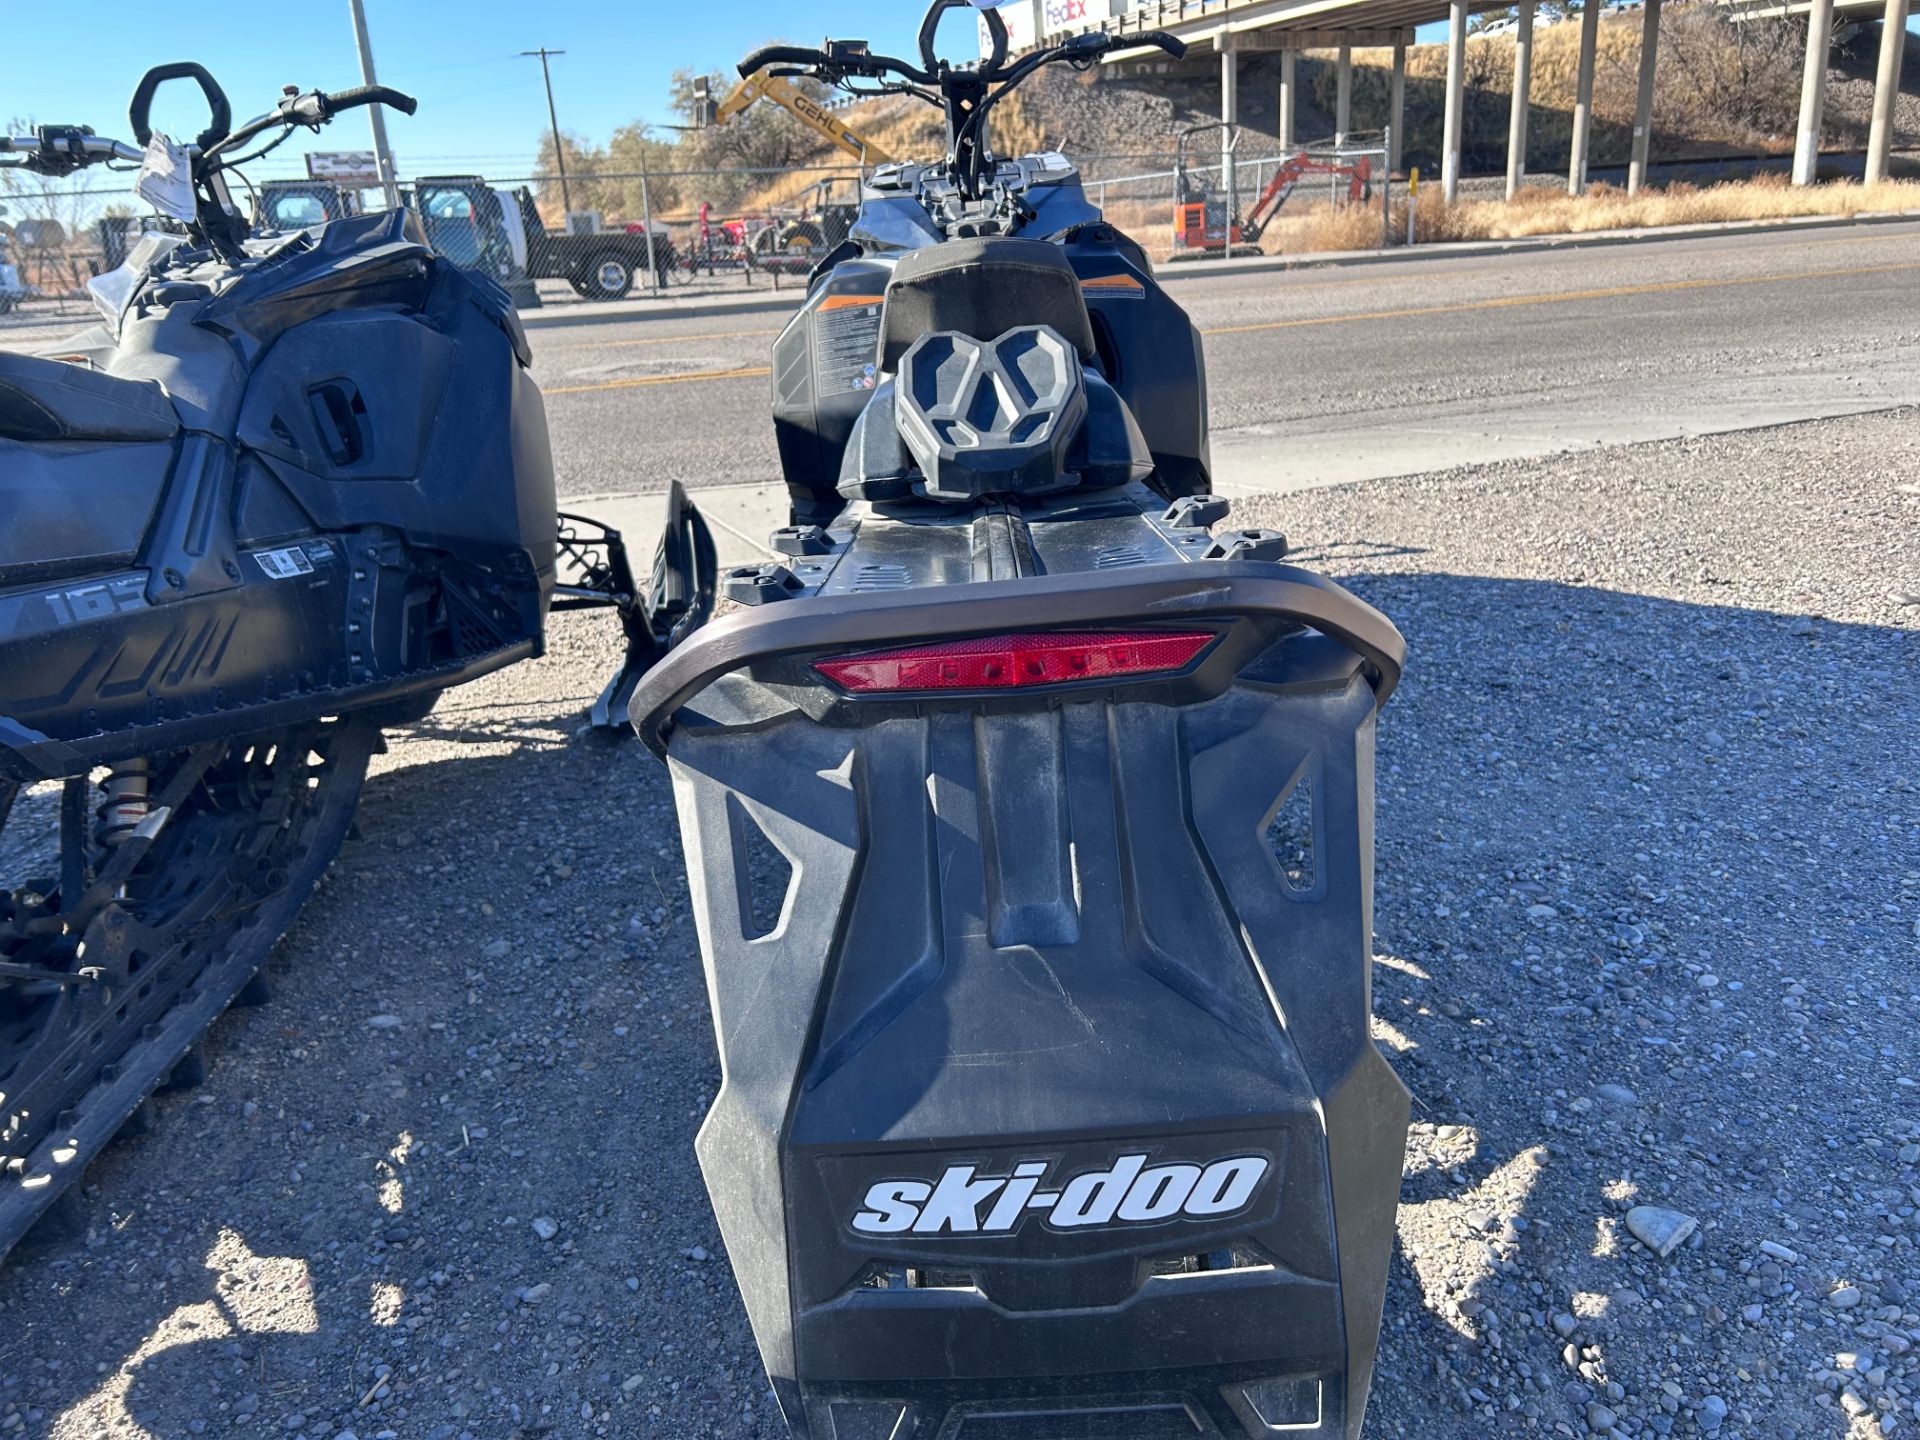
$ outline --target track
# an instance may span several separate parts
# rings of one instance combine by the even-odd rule
[[[91,802],[99,790],[90,775],[30,789],[0,781],[0,1098],[4,1103],[5,1176],[0,1176],[0,1254],[23,1238],[157,1087],[194,1078],[196,1041],[236,997],[265,998],[255,974],[345,839],[379,730],[367,720],[336,720],[155,758],[144,822],[115,845],[102,844]]]

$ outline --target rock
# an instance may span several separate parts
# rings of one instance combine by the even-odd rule
[[[1586,1417],[1589,1429],[1594,1432],[1603,1434],[1611,1430],[1618,1423],[1618,1418],[1614,1411],[1602,1404],[1595,1403],[1589,1405],[1586,1412]]]
[[[1619,1108],[1630,1108],[1639,1105],[1637,1094],[1626,1086],[1608,1083],[1597,1087],[1595,1093],[1596,1097],[1609,1105]]]
[[[1756,1303],[1745,1306],[1741,1312],[1742,1321],[1750,1325],[1758,1325],[1764,1321],[1764,1305]]]
[[[1920,594],[1905,592],[1891,592],[1889,597],[1895,605],[1902,607],[1920,607]]]
[[[1831,1292],[1827,1297],[1827,1304],[1832,1308],[1840,1310],[1849,1310],[1857,1307],[1862,1303],[1863,1297],[1861,1290],[1855,1286],[1843,1286]]]
[[[494,960],[505,959],[511,952],[511,946],[509,942],[503,939],[492,941],[482,949],[483,958]]]
[[[403,1023],[399,1016],[391,1014],[378,1014],[369,1018],[365,1023],[370,1028],[378,1030],[389,1030],[398,1028]]]
[[[697,1245],[681,1251],[684,1258],[698,1262],[704,1262],[710,1258],[709,1252],[703,1247]]]
[[[1761,1242],[1759,1248],[1762,1253],[1784,1264],[1799,1264],[1801,1258],[1798,1253],[1775,1241],[1768,1240]]]
[[[645,1376],[641,1373],[634,1373],[626,1378],[621,1384],[622,1392],[630,1394],[645,1383]]]
[[[1812,616],[1801,615],[1795,618],[1787,627],[1787,632],[1790,636],[1799,637],[1809,637],[1815,633],[1815,625]]]
[[[1539,922],[1550,921],[1559,918],[1560,913],[1554,906],[1543,903],[1535,903],[1527,908],[1526,912],[1527,918]]]
[[[1636,1206],[1624,1217],[1627,1228],[1633,1236],[1662,1259],[1666,1259],[1698,1229],[1697,1220],[1680,1212],[1656,1206]]]
[[[531,1227],[541,1241],[552,1241],[558,1234],[561,1226],[550,1217],[542,1216],[534,1218],[531,1222]]]
[[[546,1282],[541,1282],[531,1286],[527,1287],[518,1292],[518,1299],[523,1303],[531,1305],[540,1304],[552,1294],[553,1288],[551,1284]]]
[[[1697,1417],[1701,1429],[1707,1433],[1717,1432],[1728,1417],[1729,1407],[1726,1401],[1717,1395],[1708,1395],[1701,1403]]]
[[[1697,983],[1700,988],[1705,989],[1716,988],[1720,983],[1719,977],[1711,973],[1706,973],[1698,977]]]
[[[1578,1321],[1572,1314],[1562,1312],[1554,1315],[1551,1322],[1554,1330],[1562,1339],[1570,1339],[1578,1327]]]

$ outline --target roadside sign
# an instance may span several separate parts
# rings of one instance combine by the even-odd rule
[[[1041,0],[1015,0],[992,7],[997,9],[1009,32],[1011,52],[1016,54],[1031,48],[1037,44],[1040,34],[1038,12]],[[983,58],[991,53],[991,41],[985,18],[981,16],[978,20],[980,51]]]
[[[352,152],[310,152],[305,157],[309,180],[330,181],[337,183],[357,183],[370,186],[381,184],[381,179],[376,154],[371,151]]]

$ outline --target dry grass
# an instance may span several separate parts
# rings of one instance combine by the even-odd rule
[[[1868,185],[1845,181],[1811,187],[1792,187],[1779,175],[1702,187],[1682,184],[1647,189],[1631,197],[1618,188],[1598,183],[1579,197],[1543,187],[1528,187],[1513,201],[1460,201],[1448,206],[1436,191],[1420,197],[1416,236],[1423,241],[1504,239],[1610,230],[1821,215],[1846,216],[1882,211],[1920,210],[1920,181],[1894,181]],[[1405,206],[1397,206],[1396,233],[1404,234]]]
[[[1578,198],[1548,187],[1528,187],[1513,201],[1460,201],[1448,206],[1436,190],[1426,190],[1419,199],[1416,236],[1420,243],[1505,239],[1720,222],[1920,210],[1920,181],[1894,181],[1871,185],[1842,181],[1816,187],[1794,188],[1778,175],[1702,188],[1685,184],[1648,189],[1635,196],[1600,182]],[[1303,255],[1379,248],[1382,240],[1382,216],[1377,202],[1363,205],[1314,207],[1277,217],[1262,237],[1260,249],[1267,254]],[[1108,218],[1162,260],[1171,254],[1171,206],[1128,200],[1108,207]],[[1395,199],[1389,230],[1395,245],[1405,240],[1407,202]]]
[[[906,162],[937,160],[945,150],[944,121],[939,111],[910,100],[888,99],[867,102],[839,113],[839,118],[879,151]],[[1026,97],[1017,92],[995,107],[993,118],[993,141],[998,154],[1020,155],[1046,148],[1046,134]],[[748,192],[738,209],[749,215],[786,208],[803,199],[818,175],[806,172],[775,177]],[[852,164],[850,158],[822,143],[818,160],[822,166],[843,167]]]
[[[1262,238],[1269,253],[1293,254],[1378,248],[1382,243],[1383,216],[1379,205],[1321,206],[1301,216],[1277,222]]]

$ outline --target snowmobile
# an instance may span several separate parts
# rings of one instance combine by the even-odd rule
[[[1185,49],[1165,33],[1082,34],[1009,60],[1005,24],[985,10],[991,54],[962,68],[936,54],[938,22],[967,0],[934,0],[910,63],[849,40],[756,52],[740,72],[807,75],[858,94],[913,94],[945,110],[945,158],[876,170],[851,233],[811,275],[809,299],[774,344],[773,417],[793,511],[765,563],[723,573],[728,613],[688,635],[631,692],[631,720],[672,775],[720,1058],[721,1084],[695,1145],[748,1316],[787,1426],[801,1440],[953,1440],[1360,1434],[1381,1319],[1410,1100],[1369,1033],[1374,732],[1405,658],[1389,619],[1328,580],[1286,563],[1283,535],[1233,526],[1211,490],[1202,343],[1138,245],[1103,220],[1060,155],[995,156],[987,123],[997,102],[1045,65],[1091,66],[1112,48]]]
[[[0,139],[0,161],[59,178],[93,165],[141,167],[140,188],[170,219],[89,286],[101,321],[48,356],[0,353],[0,1127],[0,1253],[23,1237],[155,1088],[197,1078],[199,1037],[229,1003],[266,998],[262,961],[343,842],[380,728],[421,718],[444,690],[541,652],[548,608],[604,601],[620,604],[636,667],[699,596],[678,579],[637,586],[617,535],[579,517],[558,516],[546,425],[525,336],[504,290],[436,256],[410,211],[351,215],[319,228],[255,237],[234,206],[226,175],[294,134],[371,103],[413,112],[414,101],[386,87],[286,94],[267,114],[234,129],[227,97],[204,67],[186,62],[149,71],[132,100],[133,145],[68,125]],[[148,114],[159,85],[184,78],[200,85],[212,117],[190,144],[152,133]]]

